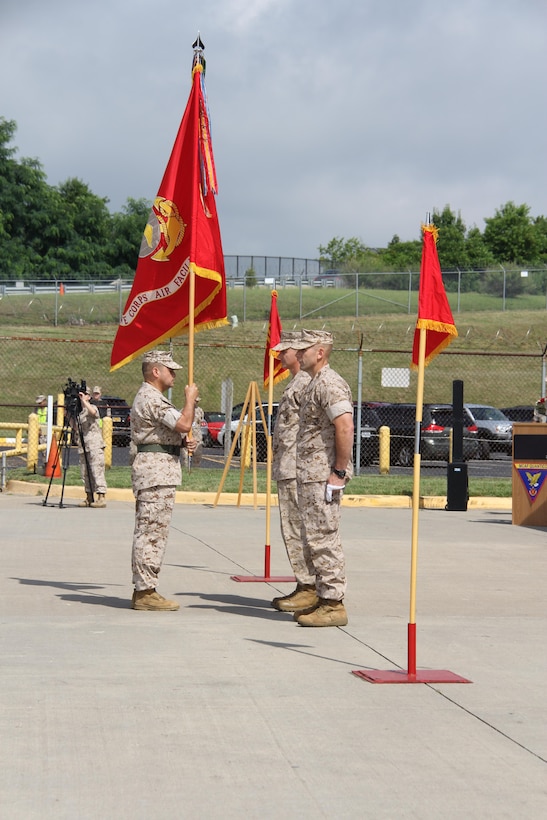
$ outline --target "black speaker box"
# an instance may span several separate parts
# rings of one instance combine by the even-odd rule
[[[468,482],[467,465],[463,462],[453,462],[448,464],[447,479],[447,499],[446,510],[451,511],[467,511],[468,495]]]

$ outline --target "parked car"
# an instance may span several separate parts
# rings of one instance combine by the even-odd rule
[[[414,453],[416,406],[412,404],[393,404],[378,404],[375,409],[383,425],[390,428],[390,463],[408,467],[413,463]],[[450,435],[453,424],[453,410],[451,404],[428,403],[423,405],[423,416],[421,433],[420,450],[422,460],[439,460],[448,461],[450,454]],[[463,457],[466,461],[478,457],[478,430],[470,413],[464,409]]]
[[[378,430],[381,425],[380,420],[372,407],[363,404],[361,410],[361,438],[360,465],[364,466],[378,459]],[[266,435],[261,422],[261,417],[257,407],[256,447],[257,451],[257,461],[267,461],[267,444]],[[232,415],[231,429],[232,435],[236,433],[240,418],[243,405],[239,404],[234,409]],[[274,402],[272,406],[272,433],[275,427],[279,403]],[[221,445],[224,441],[225,429],[224,427],[219,431],[218,440]],[[262,406],[266,421],[268,413],[268,403],[263,401]],[[354,409],[355,437],[357,436],[356,413],[356,406]],[[354,462],[356,457],[356,437],[354,441],[353,456]],[[240,453],[240,441],[235,448],[235,455]]]
[[[243,402],[234,406],[232,410],[231,421],[231,439],[236,432],[238,426],[244,404]],[[217,442],[222,448],[224,445],[224,440],[226,432],[226,420],[220,427],[217,434]],[[235,453],[239,454],[239,448],[237,445]]]
[[[267,459],[267,441],[266,436],[259,413],[257,412],[256,446],[257,454],[257,461],[265,462]],[[279,406],[279,402],[274,402],[272,405],[272,424],[271,433],[274,430]],[[266,422],[268,422],[268,404],[266,401],[262,406]]]
[[[266,461],[267,455],[267,448],[266,435],[262,423],[262,418],[257,404],[256,411],[256,437],[257,461]],[[236,434],[240,421],[244,403],[240,403],[233,408],[231,420],[230,431],[231,439]],[[226,423],[218,431],[217,440],[220,446],[224,446],[224,440],[226,433]],[[278,401],[272,404],[272,433],[275,426],[275,422],[279,405]],[[235,447],[234,454],[239,456],[241,445],[241,432]],[[268,415],[268,402],[262,402],[262,408],[266,422]],[[244,420],[244,425],[250,424],[251,421],[247,414]]]
[[[512,424],[509,418],[499,409],[487,405],[466,403],[464,406],[473,418],[478,430],[479,441],[480,445],[479,452],[479,458],[488,459],[492,452],[512,453]]]
[[[373,407],[367,403],[362,403],[361,408],[361,419],[360,436],[361,440],[360,449],[360,466],[365,466],[379,459],[379,429],[382,425],[379,415]],[[354,436],[353,459],[355,465],[357,462],[357,437],[358,433],[357,424],[357,406],[354,402]]]
[[[520,405],[516,406],[500,408],[501,412],[512,422],[532,422],[534,419],[534,407],[530,405]]]
[[[204,419],[201,425],[203,437],[203,445],[206,447],[211,447],[218,444],[218,433],[225,423],[225,414],[218,412],[204,412]]]
[[[128,446],[131,440],[130,419],[130,407],[125,399],[119,397],[102,395],[99,406],[101,417],[110,414],[113,424],[112,442],[114,446]]]

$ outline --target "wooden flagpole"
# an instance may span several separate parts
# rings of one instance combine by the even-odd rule
[[[188,337],[188,384],[192,384],[194,381],[194,353],[195,331],[195,318],[194,314],[195,308],[195,274],[192,263],[190,266],[189,297],[189,314]],[[189,435],[191,436],[191,431]]]
[[[407,657],[408,665],[407,670],[354,670],[353,674],[372,683],[471,683],[471,681],[446,670],[416,670],[416,593],[418,538],[418,525],[420,490],[420,472],[421,466],[420,443],[423,414],[423,402],[426,338],[427,330],[420,327],[419,344],[417,392],[416,401],[415,443],[414,454],[411,546],[410,599]]]
[[[407,670],[353,670],[353,674],[373,683],[471,683],[471,681],[446,670],[416,670],[416,592],[418,541],[418,521],[419,515],[421,459],[420,446],[423,411],[424,382],[427,329],[420,325],[419,330],[418,365],[416,403],[412,509],[410,591],[409,623],[407,629],[408,644],[407,651]]]
[[[265,551],[264,576],[269,578],[270,574],[271,540],[271,488],[272,466],[272,426],[273,404],[274,356],[271,348],[269,351],[269,371],[268,394],[268,413],[266,437],[267,450],[266,469],[266,518]]]
[[[421,430],[423,418],[423,405],[425,362],[426,338],[427,330],[420,327],[417,383],[414,456],[413,473],[412,516],[411,539],[410,601],[408,632],[408,675],[416,675],[416,600],[418,537],[421,461],[420,446]]]

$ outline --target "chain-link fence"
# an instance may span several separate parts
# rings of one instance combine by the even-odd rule
[[[14,435],[2,430],[2,422],[26,422],[33,411],[37,394],[59,396],[69,378],[100,386],[104,395],[118,397],[131,404],[141,381],[140,362],[135,361],[111,373],[109,367],[112,340],[43,338],[35,339],[3,336],[0,340],[0,436]],[[423,441],[424,457],[431,450],[429,457],[447,459],[448,441],[432,441],[445,437],[452,423],[443,405],[452,405],[454,379],[463,381],[465,403],[498,408],[522,407],[530,414],[537,398],[545,393],[545,353],[453,352],[449,349],[436,357],[426,371],[424,398],[424,431],[429,434],[429,443]],[[362,436],[372,439],[363,443],[361,460],[365,463],[377,457],[377,441],[380,426],[392,427],[392,463],[406,464],[413,439],[414,431],[399,405],[415,403],[417,374],[409,369],[410,349],[359,349],[347,345],[332,352],[331,364],[349,383],[355,400],[371,409],[362,419]],[[263,389],[264,344],[243,344],[227,341],[220,344],[201,342],[198,333],[195,346],[194,377],[199,386],[204,411],[223,411],[223,386],[230,380],[234,406],[244,400],[251,382],[257,382],[263,399],[268,399]],[[466,457],[472,458],[510,451],[510,432],[506,435],[496,428],[496,419],[479,419],[480,412],[471,410],[472,419],[466,421]],[[173,355],[185,368],[175,385],[172,398],[176,405],[182,406],[188,363],[188,341],[182,337],[173,340]],[[482,421],[493,421],[487,445],[478,443],[487,433]],[[275,386],[274,401],[279,400],[287,381]]]
[[[396,315],[416,314],[419,284],[419,271],[366,273],[323,270],[318,260],[276,257],[225,256],[228,312],[233,321],[243,322],[263,319],[269,309],[265,304],[273,287],[280,291],[280,298],[288,307],[285,315],[298,320],[346,316],[355,318],[392,313]],[[117,280],[113,282],[98,282],[22,281],[0,282],[0,321],[18,325],[80,326],[119,322],[132,284],[131,280]],[[450,305],[455,316],[473,311],[547,310],[547,268],[524,270],[500,268],[486,271],[442,271]]]

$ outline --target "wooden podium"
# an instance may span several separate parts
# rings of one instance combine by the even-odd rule
[[[547,424],[539,423],[513,423],[512,491],[512,523],[516,525],[529,526],[547,526]]]

